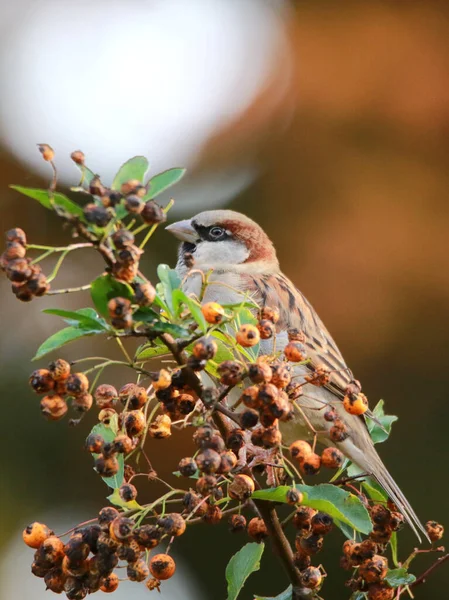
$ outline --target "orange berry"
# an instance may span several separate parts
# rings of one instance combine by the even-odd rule
[[[47,144],[38,144],[38,148],[42,156],[45,161],[51,161],[54,159],[55,153],[53,149]]]
[[[301,581],[303,585],[307,588],[312,589],[316,589],[321,585],[322,579],[322,574],[319,568],[313,567],[312,565],[301,571]]]
[[[171,436],[171,418],[167,415],[159,415],[151,424],[149,428],[149,434],[152,438],[159,439],[164,439]]]
[[[444,532],[444,526],[435,521],[428,521],[425,527],[428,534],[432,542],[438,541],[443,538]]]
[[[161,369],[156,375],[156,376],[153,380],[153,386],[155,390],[161,390],[166,389],[170,386],[172,381],[171,374],[165,369]]]
[[[266,536],[267,538],[268,532],[266,526],[262,518],[254,517],[256,518],[251,519],[248,525],[247,529],[248,535],[252,538],[257,542],[261,542]]]
[[[55,421],[61,419],[66,414],[68,409],[67,405],[65,401],[62,397],[58,395],[52,396],[45,396],[41,401],[40,405],[42,414],[49,420],[53,420]]]
[[[321,458],[317,453],[312,453],[307,455],[304,460],[300,464],[300,468],[303,473],[307,475],[314,475],[318,473],[320,469],[321,465]]]
[[[37,394],[46,393],[50,392],[54,387],[54,381],[51,372],[47,369],[36,369],[31,375],[29,379],[29,383],[32,388]]]
[[[224,308],[219,304],[215,302],[209,302],[202,305],[201,309],[204,317],[207,322],[211,324],[216,324],[221,322],[225,313]]]
[[[336,448],[332,447],[328,447],[323,450],[321,457],[321,462],[322,466],[332,469],[337,469],[341,467],[344,461],[344,456],[342,452]]]
[[[253,479],[247,475],[243,474],[237,474],[231,484],[228,487],[228,495],[233,499],[241,501],[245,500],[251,496],[255,489],[255,485]]]
[[[54,534],[44,523],[34,522],[26,527],[23,532],[22,535],[24,542],[30,547],[35,549],[39,548],[44,541]]]
[[[259,343],[260,339],[260,334],[258,329],[256,326],[249,324],[243,324],[240,328],[236,335],[236,339],[237,343],[244,347],[250,347],[254,346]]]
[[[157,554],[151,558],[150,562],[149,567],[151,573],[156,579],[161,580],[166,580],[172,577],[176,569],[176,565],[172,557],[166,554]]]
[[[288,361],[295,362],[300,362],[306,360],[307,356],[306,357],[305,347],[301,343],[292,341],[287,344],[284,349],[284,354]]]
[[[69,363],[62,359],[57,359],[49,364],[49,370],[53,379],[58,382],[65,381],[69,377],[71,368]]]
[[[111,573],[111,574],[107,576],[102,579],[102,585],[100,586],[100,590],[106,593],[110,593],[115,591],[118,588],[119,584],[119,579],[116,573]]]
[[[343,405],[345,409],[349,414],[356,415],[361,415],[365,413],[368,409],[368,401],[366,396],[362,393],[358,393],[357,395],[346,395],[343,401]]]
[[[301,462],[308,456],[312,454],[312,448],[309,443],[303,440],[297,440],[291,444],[289,450],[292,457]]]

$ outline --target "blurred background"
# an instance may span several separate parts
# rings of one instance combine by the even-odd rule
[[[373,405],[384,397],[387,411],[399,415],[391,440],[379,450],[422,520],[447,520],[449,450],[447,441],[449,368],[449,6],[439,1],[299,2],[276,0],[107,0],[18,0],[0,5],[0,228],[24,227],[32,244],[65,244],[69,239],[53,215],[8,188],[8,183],[46,187],[50,174],[35,145],[44,141],[55,148],[61,187],[76,185],[78,174],[68,154],[79,147],[86,153],[88,165],[108,183],[122,161],[139,153],[149,157],[152,173],[174,166],[188,167],[188,177],[172,191],[177,204],[170,217],[188,216],[211,206],[229,206],[258,220],[276,244],[283,270],[310,299],[333,334]],[[88,296],[45,298],[26,305],[15,300],[4,277],[0,281],[2,315],[0,395],[2,399],[0,517],[0,598],[41,599],[44,585],[29,573],[32,553],[20,544],[20,532],[29,521],[44,520],[59,531],[93,515],[104,504],[105,486],[91,469],[91,457],[81,449],[95,415],[70,431],[66,420],[52,425],[40,418],[38,403],[26,384],[36,346],[61,326],[56,317],[41,314],[41,309],[62,304],[75,308],[90,305]],[[163,590],[162,598],[225,598],[224,572],[228,557],[247,540],[227,534],[226,525],[202,527],[175,544],[181,572]],[[253,591],[269,597],[287,587],[280,566],[267,550],[260,570],[247,585],[241,599],[251,600]],[[343,537],[335,532],[320,557],[331,578],[323,597],[338,600],[351,596],[337,562]],[[71,254],[54,287],[86,283],[103,268],[100,262],[81,251]],[[180,435],[169,444],[148,447],[161,477],[171,473],[190,447],[188,437]],[[142,263],[151,279],[159,262],[175,263],[176,250],[172,237],[159,230]],[[440,569],[416,593],[417,598],[442,598],[449,579],[447,570]],[[69,359],[110,351],[107,345],[79,342],[60,354]],[[408,531],[400,536],[400,557],[405,558],[416,543]],[[149,593],[134,583],[115,598]],[[116,372],[107,377],[109,383],[126,383],[126,373]],[[153,483],[142,490],[142,499],[161,492]],[[430,562],[422,557],[413,570],[418,576]]]

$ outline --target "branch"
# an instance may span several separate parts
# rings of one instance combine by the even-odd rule
[[[436,562],[432,565],[420,576],[408,587],[415,587],[421,584],[425,583],[426,580],[428,576],[429,575],[442,564],[446,561],[449,560],[449,554],[446,554],[445,556],[438,558]]]

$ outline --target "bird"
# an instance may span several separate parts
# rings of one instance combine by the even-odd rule
[[[295,328],[301,332],[308,362],[295,368],[295,375],[304,375],[320,365],[326,367],[331,376],[324,387],[314,387],[314,394],[301,396],[301,413],[295,414],[294,419],[282,424],[281,432],[285,442],[290,443],[313,431],[320,432],[320,441],[329,446],[337,446],[349,460],[377,481],[396,505],[421,542],[420,532],[429,540],[426,530],[379,456],[369,433],[366,420],[372,412],[361,416],[350,414],[344,409],[343,400],[350,385],[358,385],[335,342],[310,302],[281,271],[274,245],[263,229],[254,221],[243,214],[227,209],[202,211],[193,218],[179,221],[167,226],[166,230],[180,240],[176,269],[183,283],[183,289],[186,294],[201,299],[203,303],[216,302],[222,305],[237,304],[250,295],[258,305],[277,309],[279,313],[276,338],[276,350],[282,350],[288,342],[288,329]],[[343,442],[332,442],[329,433],[332,424],[324,420],[323,403],[334,407],[350,435]],[[261,340],[261,354],[273,354],[273,343],[269,340]],[[208,272],[208,286],[203,290],[203,276]]]

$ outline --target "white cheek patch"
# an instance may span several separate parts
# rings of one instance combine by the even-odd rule
[[[200,268],[206,265],[209,267],[216,267],[222,265],[234,265],[243,263],[249,257],[249,251],[245,244],[235,241],[227,240],[212,242],[204,241],[199,243],[194,254],[195,266]]]

